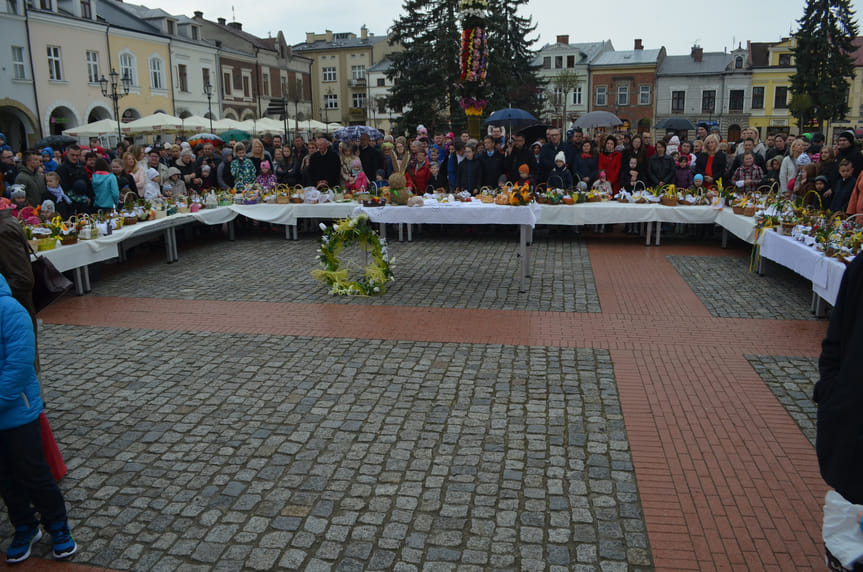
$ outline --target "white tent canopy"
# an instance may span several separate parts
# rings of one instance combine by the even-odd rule
[[[260,119],[249,119],[241,122],[239,128],[253,134],[262,134],[267,132],[276,133],[281,133],[284,129],[284,125],[282,122],[269,118],[262,118]]]
[[[194,115],[182,119],[182,132],[201,132],[210,130],[210,119],[203,117]],[[215,128],[217,121],[213,119],[213,127]]]
[[[82,138],[93,137],[100,137],[104,135],[116,135],[118,131],[117,121],[114,119],[107,118],[92,123],[71,128],[63,131],[63,135]]]
[[[237,129],[244,130],[244,124],[238,121],[228,118],[224,118],[217,121],[213,121],[213,130],[217,133],[233,129]]]
[[[125,134],[144,134],[181,131],[183,127],[183,120],[177,117],[161,113],[157,113],[122,125],[122,132]]]

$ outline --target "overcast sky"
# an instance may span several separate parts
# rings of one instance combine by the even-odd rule
[[[530,0],[527,8],[537,26],[538,41],[534,48],[554,42],[557,34],[569,34],[571,43],[611,39],[616,50],[632,49],[634,38],[641,37],[647,50],[665,46],[669,54],[685,54],[696,41],[707,51],[730,50],[742,41],[773,41],[787,35],[796,27],[795,20],[802,16],[805,0],[730,0],[723,2],[696,0],[688,2],[651,2],[643,0],[606,0],[598,2],[562,2],[558,0]],[[215,20],[219,17],[242,22],[244,30],[263,37],[282,31],[290,45],[304,41],[306,32],[359,32],[360,25],[366,24],[370,32],[383,35],[402,11],[402,0],[324,0],[277,2],[240,2],[236,0],[128,0],[133,3],[162,8],[170,13],[191,16],[195,10],[202,10],[206,19]],[[852,0],[852,4],[859,15],[863,6],[863,0]]]

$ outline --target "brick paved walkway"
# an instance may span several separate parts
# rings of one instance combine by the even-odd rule
[[[816,357],[827,325],[798,312],[751,319],[721,310],[735,306],[726,289],[738,283],[727,271],[749,253],[704,245],[640,246],[637,241],[606,236],[586,243],[589,259],[573,263],[566,280],[588,284],[574,314],[560,293],[545,297],[534,288],[521,310],[509,294],[494,292],[477,304],[447,304],[445,297],[417,307],[327,301],[280,302],[268,296],[240,302],[236,295],[156,296],[175,273],[198,272],[177,289],[221,285],[193,255],[189,267],[161,265],[127,269],[150,280],[138,293],[123,272],[96,285],[99,296],[68,298],[43,313],[46,345],[59,361],[87,355],[70,386],[66,405],[54,391],[63,374],[49,366],[45,381],[60,424],[57,434],[74,470],[63,483],[86,544],[79,561],[101,566],[140,569],[199,568],[414,569],[702,569],[817,569],[821,563],[820,506],[826,487],[819,477],[813,447],[768,384],[783,383],[769,356]],[[420,241],[408,247],[420,268],[426,246],[446,269],[447,245]],[[556,239],[533,264],[551,269],[565,244]],[[463,267],[448,279],[455,290],[471,288],[472,269]],[[771,283],[791,300],[802,284],[788,277]],[[788,407],[799,420],[801,402],[796,392]],[[583,242],[574,240],[573,256],[584,256]],[[705,307],[711,284],[722,291]],[[105,400],[88,400],[97,389]],[[742,275],[741,291],[753,277]]]

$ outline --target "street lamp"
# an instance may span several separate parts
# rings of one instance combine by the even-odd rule
[[[112,100],[114,113],[117,124],[118,134],[118,144],[122,137],[120,124],[119,103],[119,99],[129,94],[131,83],[131,79],[128,75],[124,75],[120,80],[120,75],[113,67],[109,75],[110,80],[103,75],[99,81],[100,86],[103,96]]]
[[[213,133],[212,116],[212,112],[211,101],[213,93],[213,86],[208,79],[204,86],[204,93],[207,97],[208,101],[208,114],[210,126],[210,133]]]

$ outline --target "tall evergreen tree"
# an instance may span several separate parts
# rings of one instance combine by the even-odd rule
[[[537,37],[531,37],[535,31],[536,25],[530,16],[525,17],[519,14],[520,8],[527,5],[530,0],[489,0],[486,27],[488,34],[489,56],[487,82],[487,97],[490,111],[510,106],[525,109],[536,114],[540,111],[539,95],[543,88],[543,84],[538,77],[539,66],[534,65],[535,54],[531,52],[531,46],[537,42]]]
[[[399,123],[400,130],[404,130],[422,123],[431,130],[441,130],[452,117],[453,128],[460,129],[465,123],[453,87],[459,78],[459,64],[460,34],[457,0],[405,0],[402,15],[394,22],[389,40],[391,44],[399,42],[405,50],[393,55],[393,65],[387,76],[394,81],[390,97],[390,107],[406,109]]]
[[[840,120],[850,111],[845,96],[855,73],[852,55],[856,48],[852,43],[859,30],[849,0],[807,0],[803,16],[799,21],[800,28],[794,35],[797,44],[793,51],[797,70],[791,77],[791,92],[798,100],[792,110],[802,125],[812,118],[816,119],[819,128],[823,129],[825,120]],[[803,95],[809,95],[811,106],[803,105]]]

